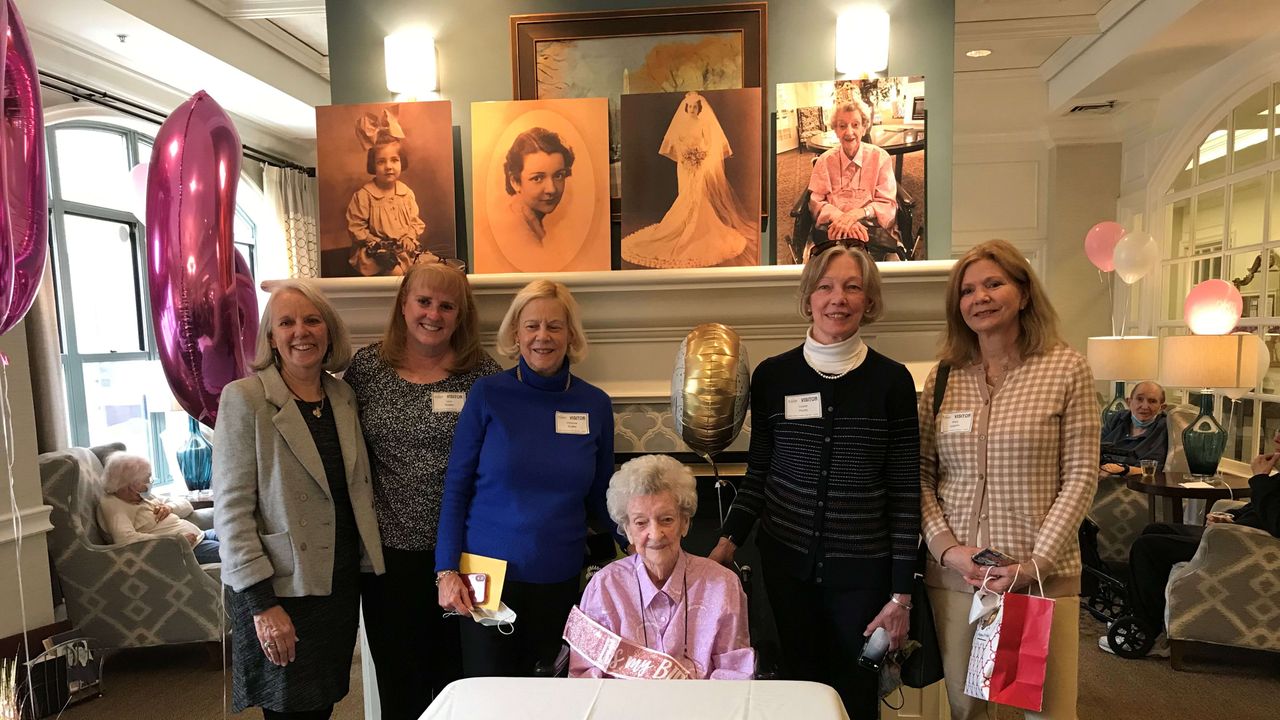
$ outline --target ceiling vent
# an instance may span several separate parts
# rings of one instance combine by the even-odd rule
[[[1104,102],[1080,104],[1071,107],[1067,114],[1107,114],[1113,112],[1117,107],[1117,102],[1114,100]]]

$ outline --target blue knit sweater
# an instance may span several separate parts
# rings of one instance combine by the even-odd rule
[[[507,560],[507,579],[535,583],[558,583],[577,576],[583,566],[588,509],[602,528],[615,529],[606,509],[605,494],[614,466],[614,423],[611,400],[605,392],[569,373],[568,361],[554,377],[541,377],[519,359],[520,380],[515,369],[479,379],[472,387],[457,423],[447,470],[436,551],[436,570],[457,569],[461,551]],[[588,414],[588,434],[571,434],[557,432],[557,413]]]

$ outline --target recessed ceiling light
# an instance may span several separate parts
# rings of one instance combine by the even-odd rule
[[[992,54],[991,49],[975,49],[966,52],[965,55],[972,58],[980,58],[988,56]]]

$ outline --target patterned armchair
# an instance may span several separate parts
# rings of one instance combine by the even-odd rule
[[[218,565],[200,566],[184,538],[168,537],[127,544],[105,544],[95,518],[97,491],[92,479],[102,473],[102,462],[110,453],[125,449],[119,443],[91,449],[76,448],[39,455],[39,464],[44,502],[52,507],[48,544],[55,571],[63,588],[69,620],[85,634],[109,648],[150,646],[220,640],[224,625],[221,616],[221,589]],[[204,515],[192,518],[199,526],[208,523]]]
[[[1174,669],[1181,669],[1183,655],[1189,641],[1255,649],[1280,653],[1280,540],[1261,530],[1228,524],[1215,524],[1207,527],[1193,560],[1175,567],[1166,586],[1167,607],[1166,614],[1167,633],[1171,646],[1171,664]],[[1240,502],[1218,501],[1213,510],[1224,510]]]

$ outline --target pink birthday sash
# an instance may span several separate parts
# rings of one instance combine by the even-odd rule
[[[575,606],[570,613],[563,636],[570,647],[592,665],[610,676],[626,679],[689,679],[691,674],[680,662],[671,656],[623,638],[609,630],[588,616]]]

